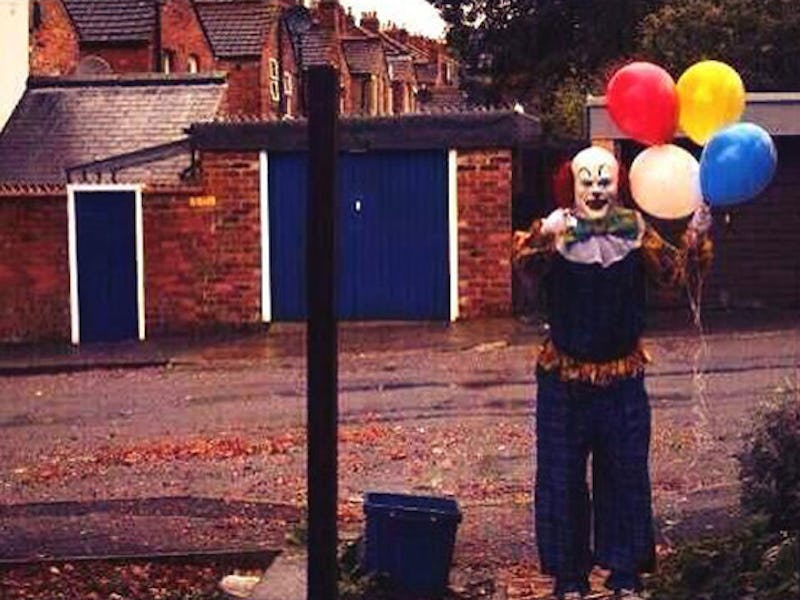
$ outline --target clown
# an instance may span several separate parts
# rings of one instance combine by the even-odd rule
[[[573,206],[559,208],[542,221],[535,221],[527,232],[515,232],[514,263],[523,275],[537,280],[545,294],[550,336],[540,349],[537,364],[537,465],[535,506],[537,539],[543,570],[555,578],[555,593],[558,598],[579,599],[588,592],[588,574],[596,563],[612,572],[605,585],[620,598],[640,599],[641,573],[650,570],[655,559],[648,460],[650,436],[650,407],[644,384],[644,368],[649,359],[641,343],[645,320],[645,290],[648,277],[663,285],[685,285],[688,273],[702,270],[710,263],[711,243],[707,234],[712,221],[706,207],[696,211],[678,248],[665,242],[637,211],[623,207],[619,197],[625,185],[615,155],[597,146],[577,153],[566,172],[572,183]],[[592,496],[590,500],[586,478],[588,455],[592,456]]]

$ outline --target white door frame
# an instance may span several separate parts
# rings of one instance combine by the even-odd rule
[[[74,345],[80,344],[80,315],[78,281],[77,230],[75,198],[76,193],[87,192],[133,192],[135,197],[135,234],[136,256],[138,337],[142,342],[145,338],[144,250],[143,231],[142,186],[138,184],[67,184],[68,246],[70,285],[70,306],[71,340]]]
[[[458,210],[458,151],[452,148],[448,153],[448,190],[449,262],[450,306],[450,322],[456,322],[460,316],[459,309],[459,267]]]
[[[261,151],[259,156],[260,162],[260,172],[259,196],[260,218],[261,260],[261,290],[262,322],[267,323],[272,321],[271,269],[270,240],[269,172],[269,156],[267,151]]]

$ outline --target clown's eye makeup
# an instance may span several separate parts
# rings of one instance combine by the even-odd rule
[[[585,187],[591,187],[593,182],[591,181],[593,180],[589,179],[584,178],[580,180],[581,185],[582,185]]]
[[[601,177],[603,178],[599,179],[598,184],[602,187],[608,187],[611,183],[611,179],[608,177]]]

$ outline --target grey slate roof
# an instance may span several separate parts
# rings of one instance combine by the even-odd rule
[[[418,95],[418,99],[420,110],[424,112],[459,111],[470,110],[472,107],[466,94],[457,88],[450,86],[435,86],[428,89]]]
[[[416,77],[415,70],[412,58],[408,55],[397,55],[386,57],[390,67],[390,72],[392,81],[399,81],[407,83],[416,83]]]
[[[338,66],[338,62],[337,58],[338,54],[336,48],[338,41],[333,32],[317,25],[315,25],[302,35],[301,54],[302,63],[303,67],[335,65]]]
[[[342,40],[342,47],[347,64],[349,69],[352,74],[376,74],[381,72],[385,63],[385,57],[382,45],[378,38],[364,38],[362,39],[346,39]]]
[[[74,24],[81,42],[95,43],[112,42],[145,42],[152,39],[155,27],[155,0],[64,0],[65,7]]]
[[[220,76],[150,76],[31,78],[28,88],[11,118],[0,135],[0,183],[64,183],[66,168],[180,140],[186,136],[185,130],[193,123],[212,120],[216,115],[225,89],[224,78]],[[146,183],[167,179],[178,180],[174,164],[140,169],[136,176],[139,181]]]
[[[277,5],[260,0],[195,0],[195,7],[202,26],[211,44],[214,55],[219,58],[252,57],[260,56],[265,35],[280,17],[280,9]]]

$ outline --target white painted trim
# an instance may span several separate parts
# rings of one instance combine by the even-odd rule
[[[146,336],[145,302],[144,283],[144,252],[142,186],[135,184],[67,184],[68,241],[69,266],[70,278],[70,298],[71,340],[74,345],[80,344],[80,322],[78,276],[77,233],[75,194],[82,192],[96,192],[121,191],[134,192],[135,198],[135,231],[137,286],[137,324],[139,341],[143,341]]]
[[[262,321],[267,323],[272,321],[271,271],[270,234],[269,189],[269,157],[267,151],[260,151],[260,211],[261,251]]]
[[[77,346],[80,342],[80,326],[78,286],[77,243],[75,196],[75,188],[70,185],[67,189],[68,242],[69,279],[70,283],[70,313],[71,343]]]
[[[146,337],[145,289],[144,284],[144,244],[143,221],[143,205],[142,190],[141,186],[136,186],[135,191],[135,215],[136,241],[137,293],[138,323],[138,336],[140,341],[144,341]]]
[[[449,150],[448,155],[448,213],[449,235],[449,261],[450,283],[450,321],[455,322],[459,317],[459,262],[458,257],[459,251],[458,228],[458,154],[456,150]]]

